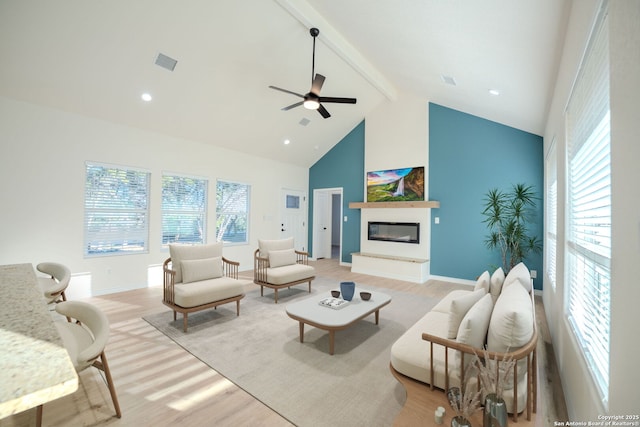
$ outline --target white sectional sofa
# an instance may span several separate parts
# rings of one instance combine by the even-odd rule
[[[518,413],[527,408],[527,419],[535,408],[536,382],[536,348],[537,338],[532,285],[529,270],[522,262],[512,269],[506,279],[500,267],[491,276],[486,271],[479,277],[473,290],[453,290],[395,342],[391,350],[391,366],[396,372],[419,381],[444,390],[464,382],[465,366],[473,360],[475,354],[482,357],[485,347],[492,358],[506,358],[510,356],[518,361],[503,394],[508,410],[517,419]],[[466,378],[476,385],[477,377]]]

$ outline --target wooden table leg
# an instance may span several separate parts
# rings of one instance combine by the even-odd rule
[[[379,310],[376,310],[375,313],[375,324],[378,325],[379,323]]]
[[[330,355],[333,355],[334,354],[335,330],[329,330],[329,351]]]
[[[304,324],[303,322],[299,322],[299,333],[300,337],[299,338],[301,343],[303,343],[304,328]]]

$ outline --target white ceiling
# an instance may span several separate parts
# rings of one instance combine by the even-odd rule
[[[541,135],[562,47],[570,0],[188,0],[109,0],[0,0],[0,95],[191,140],[213,144],[306,167],[312,165],[380,103],[394,100],[398,93],[407,92],[436,103]],[[270,84],[304,94],[310,88],[312,40],[308,30],[312,25],[321,29],[316,48],[316,71],[327,76],[322,92],[324,96],[357,97],[357,105],[324,104],[333,116],[325,120],[316,112],[301,107],[285,112],[279,109],[298,100],[295,96],[269,89]],[[179,61],[172,73],[153,64],[159,51]],[[150,103],[141,102],[140,94],[150,92],[154,98]],[[455,78],[456,86],[444,84],[442,75]],[[502,95],[492,97],[487,90],[497,88]],[[304,118],[311,120],[306,127],[298,123]]]

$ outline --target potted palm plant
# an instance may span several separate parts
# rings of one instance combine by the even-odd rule
[[[499,248],[501,252],[503,270],[506,274],[514,266],[525,259],[529,253],[540,253],[542,249],[542,241],[536,236],[530,234],[530,226],[535,218],[536,197],[532,186],[520,183],[514,185],[510,191],[506,192],[496,189],[492,189],[485,195],[482,214],[486,218],[482,221],[487,224],[489,231],[485,244],[489,249]]]

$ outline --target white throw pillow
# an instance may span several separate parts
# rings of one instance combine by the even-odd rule
[[[285,249],[283,250],[270,250],[268,255],[269,261],[269,266],[272,268],[296,264],[296,254],[294,249]]]
[[[510,270],[506,277],[504,281],[503,288],[505,288],[510,285],[518,281],[520,282],[527,292],[531,292],[531,280],[530,273],[528,269],[524,263],[520,262]]]
[[[459,297],[452,300],[449,312],[449,318],[448,339],[455,339],[462,320],[472,306],[486,294],[483,290],[478,290]]]
[[[184,260],[181,262],[182,272],[182,283],[188,283],[204,280],[218,278],[223,276],[222,259],[221,257],[215,257],[213,258],[190,260]]]
[[[492,312],[494,305],[491,294],[485,294],[466,314],[460,324],[457,334],[456,340],[461,343],[480,349],[484,348]],[[455,364],[456,369],[460,366],[460,353],[456,351]],[[473,355],[465,355],[465,368],[473,359]]]
[[[518,350],[530,341],[534,331],[534,321],[531,297],[518,280],[504,288],[494,307],[489,326],[487,338],[487,350],[495,352],[512,352]],[[518,362],[518,381],[522,380],[527,371],[526,366],[526,357]],[[513,388],[513,373],[506,376],[505,390]]]
[[[494,307],[493,300],[490,294],[485,294],[479,301],[474,304],[464,317],[460,324],[457,334],[456,341],[482,349],[484,346],[493,308]]]
[[[218,257],[222,257],[223,242],[217,242],[217,243],[196,245],[176,244],[171,244],[169,245],[172,268],[176,273],[175,278],[176,283],[182,282],[182,269],[181,262],[185,260],[204,259]]]
[[[490,293],[492,295],[494,304],[498,298],[501,292],[505,278],[504,272],[502,267],[497,268],[491,276]]]
[[[481,289],[483,289],[487,294],[489,291],[490,287],[490,283],[491,277],[488,271],[484,271],[479,277],[476,282],[474,289],[474,291]]]
[[[518,283],[514,283],[509,286],[504,288],[494,307],[490,322],[487,340],[488,350],[498,352],[514,351],[525,345],[530,340],[533,333],[533,315],[531,298],[528,292]]]

